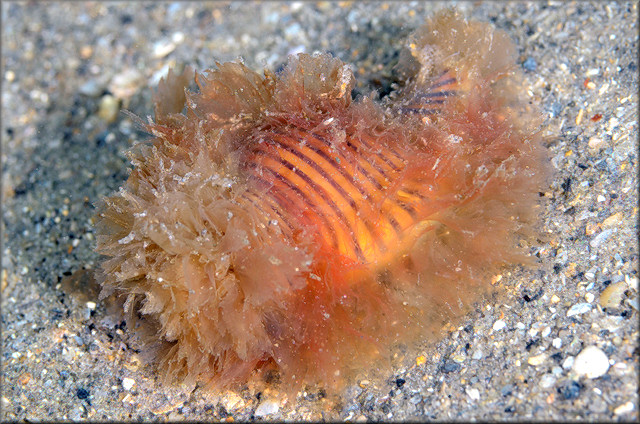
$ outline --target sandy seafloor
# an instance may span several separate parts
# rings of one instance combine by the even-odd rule
[[[246,389],[212,394],[187,386],[162,387],[153,371],[128,344],[126,329],[108,314],[93,285],[68,287],[62,279],[78,270],[98,267],[92,219],[94,201],[118,188],[128,175],[128,163],[122,151],[147,136],[137,130],[128,116],[113,109],[105,95],[113,95],[123,107],[142,117],[151,114],[150,92],[169,65],[187,63],[200,70],[241,56],[251,69],[279,68],[293,52],[327,51],[352,64],[362,91],[368,86],[386,90],[401,40],[443,4],[416,2],[362,3],[341,2],[277,3],[2,2],[2,351],[1,420],[356,420],[638,420],[638,95],[638,7],[636,2],[478,2],[457,4],[465,15],[487,21],[508,32],[518,46],[518,65],[524,67],[527,93],[542,109],[554,175],[544,194],[542,231],[548,239],[531,251],[540,259],[533,269],[506,269],[499,284],[504,297],[480,299],[475,310],[447,331],[436,347],[425,347],[411,363],[383,379],[361,379],[337,398],[316,387],[300,393],[296,399],[285,399],[275,390]],[[585,368],[598,376],[585,376]]]

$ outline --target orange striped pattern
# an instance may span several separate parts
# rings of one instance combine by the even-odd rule
[[[435,206],[419,190],[425,191],[424,177],[406,178],[408,160],[405,153],[389,148],[381,148],[372,137],[349,138],[338,147],[320,135],[289,127],[286,133],[275,130],[263,136],[246,161],[246,170],[261,192],[268,191],[268,196],[259,196],[249,190],[243,197],[268,216],[269,223],[276,223],[288,236],[311,227],[324,247],[352,263],[367,265],[384,265],[395,258],[415,227],[423,229],[429,222],[421,221],[427,210]]]
[[[445,101],[448,97],[457,94],[459,88],[459,81],[455,78],[455,74],[451,71],[447,70],[442,73],[426,90],[417,92],[408,104],[402,107],[402,111],[408,113],[414,113],[430,115],[438,112]]]

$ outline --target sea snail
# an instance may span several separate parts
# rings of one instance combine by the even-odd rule
[[[106,256],[98,274],[104,295],[123,296],[125,309],[131,316],[140,315],[153,329],[149,337],[166,344],[156,352],[165,375],[221,387],[247,381],[254,371],[276,370],[281,381],[294,388],[306,383],[341,384],[353,370],[385,359],[392,345],[422,338],[461,313],[487,288],[489,276],[503,265],[526,261],[526,251],[518,246],[519,239],[535,235],[536,205],[545,172],[537,112],[520,99],[521,88],[514,62],[514,48],[506,34],[486,24],[464,20],[454,11],[439,12],[407,40],[397,69],[403,83],[381,102],[372,95],[352,100],[354,77],[348,66],[327,54],[291,56],[283,72],[258,74],[240,63],[225,63],[194,77],[199,91],[186,90],[194,72],[169,73],[155,94],[155,119],[143,126],[154,137],[129,151],[133,169],[122,189],[98,203],[97,251]]]

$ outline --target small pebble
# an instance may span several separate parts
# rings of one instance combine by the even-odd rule
[[[471,400],[476,401],[480,399],[480,394],[478,389],[474,388],[467,388],[465,391]]]
[[[255,417],[260,417],[277,413],[279,409],[279,404],[271,400],[267,400],[259,404],[254,413]]]
[[[623,216],[622,212],[618,212],[618,213],[612,215],[607,218],[600,224],[603,229],[605,228],[614,227],[620,222]]]
[[[597,137],[592,137],[588,142],[588,144],[589,148],[594,149],[594,150],[599,149],[604,146],[604,141],[601,139]]]
[[[569,356],[563,361],[562,366],[562,368],[566,370],[570,369],[572,368],[575,361],[575,357],[571,356]]]
[[[88,81],[79,87],[79,92],[84,95],[91,97],[96,97],[100,95],[104,90],[104,86],[97,81],[92,79]]]
[[[541,377],[541,378],[539,383],[542,388],[549,388],[555,385],[556,381],[556,377],[551,374],[546,374]]]
[[[236,394],[232,392],[228,392],[222,399],[221,403],[227,411],[232,411],[236,409],[236,408],[240,408],[244,407],[245,403],[241,397]]]
[[[153,56],[156,58],[163,58],[165,57],[175,50],[176,46],[175,42],[170,42],[166,40],[162,40],[157,42],[153,46]]]
[[[185,34],[179,31],[178,31],[174,33],[173,33],[171,38],[173,42],[178,44],[183,42],[185,39]]]
[[[596,236],[590,241],[590,246],[595,248],[599,246],[602,242],[606,241],[613,232],[615,230],[611,229],[608,229],[604,230]]]
[[[629,286],[632,289],[637,291],[639,289],[639,285],[638,284],[639,280],[637,277],[629,278],[626,274],[625,276],[625,281]]]
[[[575,399],[579,397],[582,386],[577,382],[569,380],[571,381],[567,381],[563,384],[557,389],[559,393],[563,396],[565,400],[571,400]]]
[[[614,409],[614,414],[617,415],[621,415],[626,414],[632,412],[635,408],[635,406],[633,402],[629,401],[623,404],[622,404]]]
[[[93,50],[92,46],[86,45],[84,46],[82,46],[80,50],[80,57],[84,59],[89,59],[93,54]]]
[[[590,236],[596,233],[596,232],[599,228],[599,224],[593,222],[589,222],[586,224],[585,231],[585,235]]]
[[[116,97],[121,99],[130,97],[135,93],[143,82],[143,76],[136,69],[125,69],[125,70],[114,76],[109,86],[109,89]]]
[[[608,371],[610,364],[607,356],[602,350],[595,346],[588,346],[579,353],[575,359],[572,369],[577,375],[584,376],[590,379],[594,379],[603,376]]]
[[[297,37],[299,32],[303,29],[302,28],[299,23],[293,23],[285,28],[284,31],[285,37],[288,39],[292,39]]]
[[[548,337],[550,335],[551,331],[551,327],[550,326],[546,326],[541,333],[541,336],[544,338]]]
[[[640,311],[640,300],[638,296],[634,296],[633,298],[629,299],[628,303],[631,307],[637,311]]]
[[[464,362],[466,358],[464,355],[457,354],[452,356],[453,361],[454,361],[457,363],[462,363]]]
[[[562,340],[558,337],[557,337],[553,339],[552,342],[553,347],[560,349],[562,346]]]
[[[132,379],[127,377],[123,379],[122,384],[123,388],[127,391],[129,391],[135,384],[135,380]]]
[[[504,397],[510,396],[513,392],[514,386],[510,384],[506,384],[508,385],[503,386],[500,391],[501,395]]]
[[[118,115],[120,107],[120,103],[118,99],[111,95],[106,95],[101,98],[98,112],[98,116],[103,120],[108,123],[114,122]]]
[[[21,385],[25,385],[31,380],[32,376],[30,373],[26,372],[22,374],[19,376],[18,381]]]
[[[624,293],[628,287],[627,283],[623,281],[617,283],[611,284],[604,289],[599,297],[599,301],[600,305],[604,308],[614,308],[619,306],[622,302],[624,298]]]
[[[590,311],[592,309],[592,305],[588,303],[580,303],[574,305],[569,309],[567,313],[567,317],[583,314]]]
[[[537,64],[534,58],[530,57],[528,57],[523,63],[523,68],[528,71],[534,72],[536,70],[537,66]]]
[[[546,354],[543,353],[538,355],[529,357],[527,361],[529,365],[536,366],[541,365],[546,359]]]
[[[455,372],[457,371],[462,367],[457,363],[453,361],[449,360],[444,364],[443,371],[446,373]]]
[[[493,324],[493,329],[494,331],[498,331],[504,329],[506,326],[506,322],[500,319]]]

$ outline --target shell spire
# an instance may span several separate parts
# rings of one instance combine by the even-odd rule
[[[539,136],[532,128],[530,116],[513,95],[512,46],[505,35],[486,24],[466,22],[452,12],[442,12],[411,37],[399,69],[405,80],[403,87],[382,105],[367,97],[354,102],[350,94],[355,80],[348,66],[327,54],[292,56],[281,74],[258,74],[240,63],[226,63],[195,77],[200,92],[185,91],[193,72],[167,75],[155,96],[156,121],[146,127],[156,138],[132,150],[133,171],[121,190],[101,202],[98,209],[98,251],[108,257],[99,273],[105,295],[114,293],[127,299],[126,305],[157,327],[155,336],[167,344],[158,354],[167,376],[207,382],[214,387],[246,382],[254,370],[276,369],[287,390],[296,390],[307,382],[341,386],[368,358],[386,365],[390,347],[436,333],[443,323],[458,317],[487,289],[488,274],[504,264],[526,262],[525,251],[514,247],[520,238],[534,234],[535,207],[544,172]]]

